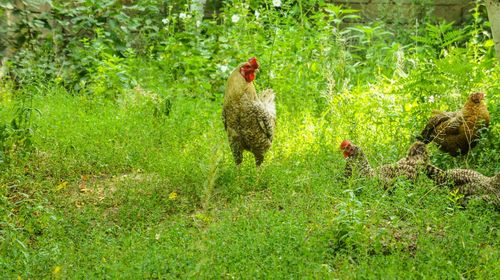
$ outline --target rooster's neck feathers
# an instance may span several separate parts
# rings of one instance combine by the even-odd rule
[[[253,82],[246,82],[245,78],[241,74],[238,66],[231,74],[229,78],[226,86],[225,95],[225,100],[231,102],[235,102],[239,101],[243,96],[248,100],[256,100],[257,98],[256,90],[254,86]]]

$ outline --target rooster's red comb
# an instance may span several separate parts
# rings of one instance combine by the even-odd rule
[[[347,140],[343,140],[340,146],[340,149],[343,150],[347,147],[351,145],[352,144],[351,141]]]
[[[252,67],[252,68],[257,69],[259,68],[259,65],[257,61],[256,57],[251,57],[253,58],[250,58],[248,62],[249,62]]]

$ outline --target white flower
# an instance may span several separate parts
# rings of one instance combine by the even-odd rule
[[[428,100],[430,103],[434,103],[435,99],[436,98],[432,95],[430,96],[429,96]]]
[[[200,13],[200,14],[203,13],[203,4],[199,3],[194,3],[192,4],[191,4],[189,9],[191,10],[189,11]]]
[[[226,65],[218,65],[219,70],[224,73],[228,71],[229,69],[230,68]]]
[[[187,14],[185,13],[180,13],[179,16],[180,19],[184,19],[187,18]]]
[[[164,18],[163,20],[162,18],[162,23],[166,25],[169,23],[169,19],[168,18]]]
[[[272,3],[273,1],[273,6],[276,7],[281,7],[281,0],[273,0]]]
[[[196,23],[196,27],[200,27],[201,25],[201,20],[197,20]]]
[[[257,20],[260,18],[260,14],[258,10],[255,10],[255,16]]]
[[[231,19],[233,23],[237,23],[240,19],[239,15],[238,14],[234,14],[231,18]]]

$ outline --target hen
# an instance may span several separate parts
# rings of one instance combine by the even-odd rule
[[[420,172],[424,170],[428,162],[429,158],[427,148],[424,143],[417,141],[411,146],[406,157],[401,159],[394,164],[386,164],[373,169],[369,163],[366,156],[361,148],[355,145],[350,140],[344,140],[341,144],[340,148],[343,152],[344,158],[346,158],[345,175],[347,177],[351,177],[355,171],[361,176],[378,178],[385,182],[390,184],[394,179],[400,176],[404,176],[411,180],[415,180]]]
[[[261,94],[257,95],[253,82],[256,72],[260,66],[254,57],[243,63],[233,70],[228,79],[224,96],[224,101],[222,115],[225,129],[227,132],[231,149],[236,165],[242,164],[243,156],[243,151],[250,151],[254,155],[257,167],[261,165],[264,159],[264,155],[271,146],[273,139],[276,122],[275,96],[273,91],[269,89],[264,90]]]
[[[500,173],[498,173],[492,177],[488,177],[474,170],[468,169],[455,169],[443,170],[433,165],[430,164],[426,167],[427,175],[439,185],[450,185],[458,188],[458,191],[466,197],[480,197],[489,202],[495,205],[496,208],[500,207]]]
[[[465,154],[471,149],[476,146],[479,135],[479,130],[484,127],[488,127],[490,118],[484,99],[485,97],[484,93],[477,92],[470,95],[467,100],[463,108],[457,112],[445,112],[435,111],[422,132],[420,138],[426,144],[432,142],[436,143],[442,151],[446,152],[453,156],[457,156],[460,153]]]

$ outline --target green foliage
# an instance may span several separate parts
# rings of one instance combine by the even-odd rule
[[[32,150],[32,138],[34,134],[35,125],[32,123],[33,115],[40,112],[35,108],[33,108],[32,100],[33,96],[29,91],[19,93],[22,95],[13,106],[13,116],[8,116],[6,120],[0,124],[0,164],[8,163],[12,157],[25,155]]]
[[[425,27],[425,36],[413,36],[414,41],[423,45],[424,50],[426,49],[430,52],[438,57],[441,57],[445,55],[450,46],[455,45],[466,38],[466,31],[462,29],[455,29],[453,21],[448,23],[443,23],[436,25],[431,24],[427,23]]]
[[[432,162],[443,168],[470,167],[488,176],[500,171],[500,132],[499,117],[500,70],[493,57],[491,39],[482,6],[477,4],[464,28],[448,23],[402,26],[376,22],[352,24],[359,16],[356,11],[320,1],[283,2],[278,8],[270,1],[227,1],[213,18],[204,18],[188,5],[154,1],[81,1],[52,1],[52,13],[42,15],[29,10],[17,11],[51,25],[51,34],[43,34],[34,23],[26,26],[37,42],[23,41],[9,61],[12,82],[0,86],[0,135],[4,161],[0,181],[0,275],[9,278],[269,278],[465,278],[498,279],[498,210],[481,200],[470,201],[464,208],[461,194],[435,184],[423,175],[414,183],[401,179],[387,191],[378,180],[355,177],[349,180],[342,179],[344,160],[337,146],[345,138],[363,147],[373,165],[394,162],[403,156],[433,110],[458,110],[470,92],[484,90],[492,119],[478,146],[467,156],[451,158],[430,145]],[[263,167],[257,171],[249,154],[240,168],[234,166],[220,117],[222,97],[227,77],[235,66],[255,55],[262,66],[255,83],[259,90],[271,86],[277,93],[278,124],[274,142]]]

